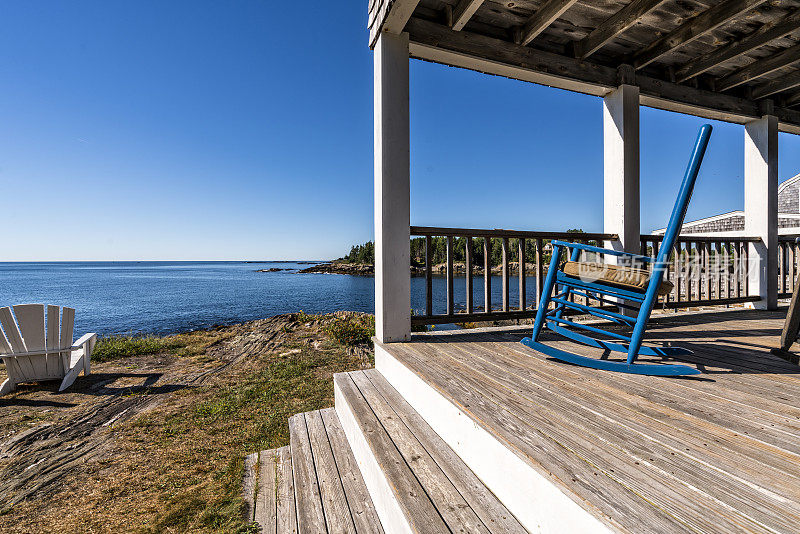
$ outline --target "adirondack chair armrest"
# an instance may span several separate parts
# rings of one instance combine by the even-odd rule
[[[555,240],[550,243],[554,246],[559,246],[573,249],[577,249],[621,257],[628,257],[638,261],[652,263],[655,261],[652,257],[615,250],[611,249],[607,249],[590,245]]]
[[[78,350],[88,346],[89,351],[92,349],[97,338],[97,333],[87,333],[74,343],[70,350]]]

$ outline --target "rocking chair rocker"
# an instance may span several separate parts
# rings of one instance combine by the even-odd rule
[[[639,355],[662,356],[668,357],[692,354],[690,350],[678,347],[654,347],[642,345],[645,330],[658,295],[668,292],[672,285],[664,279],[672,249],[679,234],[712,130],[709,124],[701,128],[661,245],[656,258],[576,243],[553,241],[553,254],[543,287],[532,336],[521,340],[523,344],[547,356],[563,361],[591,368],[642,375],[673,376],[700,374],[699,370],[689,366],[677,364],[635,363]],[[587,357],[553,347],[538,341],[543,327],[574,341],[596,348],[627,353],[627,362]],[[628,335],[573,321],[564,317],[565,310],[572,310],[610,321],[616,325],[632,328],[632,332]],[[621,265],[607,265],[579,261],[581,251],[617,257]],[[606,309],[604,303],[639,311],[635,318]],[[624,263],[644,265],[652,264],[651,270],[628,267]],[[570,260],[561,265],[562,254],[568,249],[572,251]],[[587,297],[585,305],[570,300],[573,295]],[[597,307],[589,306],[589,298],[600,302]],[[555,306],[549,310],[551,301]]]

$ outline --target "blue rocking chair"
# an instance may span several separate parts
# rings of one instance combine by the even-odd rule
[[[699,370],[686,365],[653,363],[635,363],[639,355],[670,357],[693,354],[687,349],[676,347],[652,347],[642,345],[645,329],[658,296],[669,291],[671,284],[664,280],[670,253],[680,232],[701,164],[712,130],[711,125],[703,125],[700,131],[660,248],[656,258],[576,243],[552,241],[553,253],[542,291],[532,336],[521,340],[523,344],[547,356],[563,361],[591,368],[643,375],[672,376],[700,374]],[[579,343],[604,350],[627,353],[627,362],[588,357],[558,349],[540,342],[539,338],[543,327]],[[569,320],[564,313],[567,309],[603,319],[632,331],[629,335]],[[578,262],[582,251],[618,257],[619,265]],[[609,305],[639,311],[635,318],[609,310]],[[570,260],[561,265],[562,254],[571,249]],[[586,305],[575,302],[573,296],[586,297]],[[652,270],[633,267],[652,264]],[[598,306],[589,306],[589,299],[599,302]]]

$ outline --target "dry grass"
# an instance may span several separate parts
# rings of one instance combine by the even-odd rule
[[[252,354],[195,387],[187,387],[170,393],[154,408],[127,423],[107,430],[112,447],[99,458],[90,460],[55,491],[19,505],[1,519],[4,532],[131,532],[154,533],[189,532],[256,532],[242,517],[241,478],[245,454],[288,444],[288,416],[333,405],[332,373],[365,367],[363,347],[360,351],[341,345],[322,332],[333,319],[304,316],[304,321],[288,321],[278,329],[282,342],[271,350]],[[227,357],[225,345],[248,339],[246,330],[222,329],[176,336],[179,346],[169,345],[180,367],[204,368]],[[126,363],[124,359],[97,366]]]

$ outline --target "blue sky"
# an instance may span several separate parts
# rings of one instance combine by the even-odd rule
[[[207,1],[6,1],[0,21],[0,187],[5,225],[0,260],[292,259],[337,257],[352,245],[372,238],[372,57],[367,45],[366,1],[329,2]],[[554,230],[579,227],[591,232],[602,230],[602,109],[600,99],[428,63],[411,62],[412,153],[412,224],[426,225]],[[642,231],[662,227],[669,214],[700,119],[642,108]],[[742,208],[743,126],[715,123],[716,128],[688,216],[692,219]],[[795,136],[780,135],[781,180],[800,172],[800,142]]]

